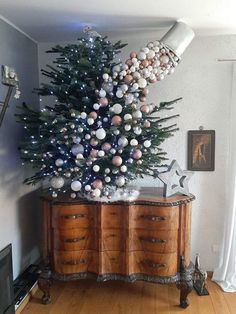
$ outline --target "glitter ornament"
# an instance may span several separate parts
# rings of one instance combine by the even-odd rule
[[[63,187],[65,182],[63,178],[61,177],[53,177],[50,181],[50,183],[51,187],[55,189],[59,189]]]

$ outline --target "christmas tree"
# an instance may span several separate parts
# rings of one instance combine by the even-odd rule
[[[86,29],[86,37],[78,39],[77,44],[70,44],[63,47],[58,45],[48,52],[56,55],[54,66],[48,65],[48,69],[41,72],[50,79],[49,84],[43,84],[37,91],[40,96],[52,96],[52,104],[37,111],[25,104],[21,107],[21,112],[17,115],[19,122],[23,123],[26,130],[25,140],[20,145],[21,157],[24,163],[30,163],[35,170],[34,175],[25,180],[25,184],[35,184],[41,181],[48,182],[50,192],[54,198],[63,192],[69,192],[72,198],[81,196],[98,198],[104,196],[110,198],[117,189],[126,187],[129,182],[137,178],[146,175],[156,176],[158,167],[165,166],[165,152],[160,148],[160,144],[177,130],[176,124],[165,124],[178,115],[163,116],[159,113],[166,110],[171,110],[173,105],[177,100],[155,104],[147,104],[148,85],[163,79],[166,74],[172,74],[179,60],[168,48],[158,41],[152,42],[138,52],[131,52],[130,57],[124,64],[115,59],[125,45],[119,41],[114,44],[90,29]]]

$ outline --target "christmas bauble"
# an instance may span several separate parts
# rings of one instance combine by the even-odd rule
[[[116,152],[117,151],[113,148],[111,148],[110,153],[114,155]]]
[[[127,171],[127,166],[126,165],[122,165],[120,169],[122,171],[120,172],[124,172],[123,173]]]
[[[137,126],[138,127],[135,127],[133,128],[134,132],[136,135],[140,135],[142,133],[142,129],[141,128]]]
[[[99,145],[98,144],[98,143],[97,139],[93,138],[90,140],[90,145],[95,146]]]
[[[132,139],[130,142],[130,145],[133,146],[137,146],[138,145],[138,141],[136,139]]]
[[[151,141],[149,140],[145,140],[143,144],[145,146],[143,147],[149,148],[151,145]]]
[[[146,59],[146,53],[142,51],[140,52],[139,52],[137,56],[139,60],[143,60]]]
[[[114,116],[113,116],[111,121],[113,125],[115,125],[116,126],[121,124],[122,122],[122,118],[120,116],[116,115]]]
[[[103,185],[103,184],[102,180],[98,179],[97,178],[94,182],[93,180],[92,186],[96,189],[97,188],[98,189],[102,189]]]
[[[148,105],[143,105],[143,107],[142,105],[140,109],[141,111],[141,112],[145,113],[149,113],[150,109]]]
[[[59,158],[59,159],[56,160],[55,163],[57,167],[61,167],[64,163],[64,161],[63,160]]]
[[[92,196],[94,197],[98,197],[102,194],[101,193],[100,189],[94,189],[92,192]]]
[[[97,119],[97,113],[94,111],[93,111],[89,113],[89,117],[95,120]]]
[[[107,81],[109,79],[109,75],[106,73],[104,73],[103,76],[102,76],[105,81]]]
[[[80,153],[82,154],[84,153],[84,149],[83,145],[79,144],[76,144],[72,146],[71,150],[72,154],[76,156],[76,155]]]
[[[101,97],[105,97],[106,95],[106,91],[102,89],[99,91],[99,96]]]
[[[76,180],[74,181],[72,181],[71,185],[71,189],[76,192],[80,190],[82,186],[80,181]]]
[[[131,125],[127,124],[128,125],[124,125],[126,126],[124,127],[126,131],[130,131],[131,129]]]
[[[106,132],[103,128],[99,128],[101,129],[96,130],[96,137],[100,140],[104,139],[106,136]]]
[[[153,50],[149,50],[148,54],[147,52],[147,57],[149,60],[154,58],[155,56],[155,52]]]
[[[130,114],[125,114],[124,116],[124,120],[127,121],[128,120],[132,120],[132,115]]]
[[[138,149],[136,149],[134,150],[132,155],[135,160],[136,158],[136,160],[141,158],[142,156],[142,152]]]
[[[123,186],[125,183],[125,177],[121,176],[119,176],[115,181],[116,185],[119,187]]]
[[[164,64],[167,64],[169,61],[169,57],[166,55],[162,55],[160,58],[160,62]]]
[[[94,119],[92,118],[88,118],[87,121],[88,125],[93,125],[94,123]]]
[[[150,122],[146,120],[145,122],[144,120],[144,126],[145,128],[149,128],[151,124],[150,123]]]
[[[86,112],[81,112],[80,116],[81,116],[82,119],[86,119],[87,115]]]
[[[119,156],[114,156],[112,159],[112,164],[116,166],[120,166],[122,163],[122,158]]]
[[[135,119],[141,119],[142,117],[142,112],[139,110],[137,110],[132,113],[132,117]]]
[[[70,196],[73,200],[74,199],[76,198],[76,193],[71,193]]]
[[[63,187],[64,185],[64,179],[61,177],[53,177],[50,181],[50,185],[55,189],[59,189]]]
[[[120,137],[118,141],[118,145],[121,147],[124,147],[128,145],[128,141],[126,137],[122,136],[123,137]]]
[[[91,186],[89,185],[85,185],[85,191],[89,192],[91,190]]]
[[[110,173],[110,169],[108,168],[106,168],[105,171],[106,174],[109,174]]]
[[[145,88],[147,84],[147,83],[146,79],[142,78],[141,78],[137,80],[139,81],[138,82],[139,88]]]
[[[105,154],[106,153],[102,150],[100,150],[99,152],[98,150],[98,155],[99,157],[103,157]]]
[[[75,137],[74,136],[73,141],[75,144],[79,144],[81,142],[81,138],[79,137]]]
[[[102,150],[104,150],[106,152],[110,150],[111,148],[111,144],[107,142],[102,145]]]
[[[118,98],[122,98],[123,96],[123,91],[119,89],[118,91],[117,89],[116,95]]]
[[[84,159],[84,158],[83,154],[80,153],[76,155],[76,159]]]
[[[133,80],[133,76],[129,74],[124,77],[124,82],[129,85],[130,85]]]
[[[100,106],[98,103],[95,103],[93,106],[94,109],[97,110],[101,107]]]
[[[105,97],[103,97],[99,99],[99,103],[102,107],[106,107],[108,104],[108,99]]]
[[[53,191],[52,196],[54,198],[55,198],[59,195],[54,191]]]
[[[114,113],[116,114],[120,114],[122,111],[122,106],[118,103],[114,104],[114,106],[112,108]]]
[[[93,168],[94,173],[95,172],[99,172],[100,168],[100,166],[98,165],[94,165]]]
[[[108,176],[106,177],[105,178],[105,182],[109,183],[111,180],[112,179]]]
[[[90,151],[90,156],[93,158],[97,157],[98,151],[99,150],[93,149]]]

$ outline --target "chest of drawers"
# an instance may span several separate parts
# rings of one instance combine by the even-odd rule
[[[175,282],[180,290],[180,305],[185,308],[188,304],[187,297],[192,288],[192,276],[193,268],[190,262],[191,203],[194,197],[176,196],[165,198],[161,197],[157,189],[143,188],[138,199],[133,202],[99,203],[82,200],[71,201],[65,200],[51,200],[43,197],[44,223],[44,259],[47,263],[40,276],[39,285],[44,294],[43,302],[47,304],[50,300],[50,289],[51,278],[62,280],[72,280],[88,278],[94,278],[99,281],[112,280],[125,280],[131,282],[138,280],[144,280],[156,283],[171,283]]]

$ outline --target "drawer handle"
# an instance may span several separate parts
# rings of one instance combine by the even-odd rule
[[[141,236],[138,238],[142,241],[145,241],[153,243],[166,243],[167,241],[168,240],[158,239],[160,238],[148,237]]]
[[[87,260],[83,259],[79,259],[81,260],[74,260],[62,261],[62,264],[65,265],[71,265],[69,266],[83,264],[87,264]]]
[[[146,265],[153,268],[162,268],[166,267],[166,264],[160,263],[156,263],[148,259],[141,261]]]
[[[84,214],[75,214],[73,215],[66,215],[60,216],[64,219],[72,219],[73,220],[83,218],[87,216]]]
[[[167,220],[167,217],[163,216],[159,216],[147,215],[141,215],[140,217],[144,219],[154,221],[159,221],[157,222],[162,221],[163,221]]]
[[[86,239],[86,238],[84,235],[83,237],[73,238],[68,238],[64,240],[65,242],[69,243],[73,243],[81,241]]]

